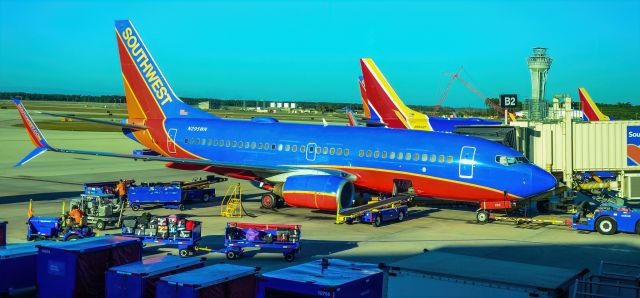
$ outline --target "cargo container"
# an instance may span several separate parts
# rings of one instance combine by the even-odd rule
[[[161,278],[156,284],[156,298],[221,297],[248,298],[254,298],[256,289],[256,274],[258,269],[252,267],[248,267],[228,264],[218,264]]]
[[[35,287],[36,283],[36,271],[37,249],[34,243],[25,243],[23,244],[15,244],[0,247],[0,297],[4,297],[3,294],[7,294],[16,290]]]
[[[350,297],[367,297],[372,298],[383,297],[383,271],[373,264],[352,262],[336,259],[323,259],[262,274],[258,279],[257,297],[262,298],[297,297],[330,297],[335,298]]]
[[[106,274],[106,297],[111,297],[115,298],[120,297],[147,297],[149,298],[156,297],[156,281],[162,277],[179,273],[203,267],[206,260],[205,258],[184,258],[177,256],[167,255],[144,259],[144,260],[110,268]]]
[[[6,244],[6,228],[7,222],[5,221],[0,221],[0,246],[5,246]]]
[[[37,245],[38,250],[37,265],[37,280],[39,297],[43,298],[52,297],[105,297],[105,273],[111,267],[140,261],[142,254],[142,244],[139,239],[119,236],[103,236],[67,242],[63,245],[57,245],[43,244]]]
[[[388,297],[400,298],[409,297],[490,297],[494,298],[505,297],[570,297],[577,280],[582,280],[589,271],[587,268],[581,270],[558,268],[505,261],[438,252],[427,252],[416,256],[401,260],[384,267]]]

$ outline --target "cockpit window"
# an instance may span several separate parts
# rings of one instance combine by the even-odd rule
[[[528,164],[530,163],[525,157],[521,156],[507,156],[497,155],[495,161],[498,163],[503,165],[508,166],[515,164]]]

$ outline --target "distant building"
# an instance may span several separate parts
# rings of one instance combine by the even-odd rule
[[[294,109],[296,108],[296,103],[291,103],[290,106],[293,110]]]
[[[275,108],[276,107],[276,103],[274,102],[270,102],[269,107],[271,108]]]
[[[283,103],[279,102],[277,102],[276,105],[277,108],[282,108],[283,107]]]
[[[289,106],[290,104],[286,102],[283,104],[284,109],[285,108],[289,108]]]

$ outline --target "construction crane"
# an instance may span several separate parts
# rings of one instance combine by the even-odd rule
[[[464,66],[461,66],[456,73],[452,76],[445,89],[438,103],[435,107],[433,111],[434,114],[437,113],[445,99],[456,78],[460,77],[459,76],[459,73],[462,71],[463,67]]]

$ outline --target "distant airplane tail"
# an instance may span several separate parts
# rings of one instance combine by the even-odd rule
[[[363,76],[360,76],[358,79],[361,95],[362,104],[363,108],[363,118],[367,123],[369,125],[376,124],[374,125],[380,124],[384,124],[379,114],[371,104],[368,99],[366,91],[366,87],[365,85]]]
[[[587,92],[585,88],[579,88],[578,91],[580,99],[582,109],[583,113],[583,118],[588,121],[607,121],[614,120],[609,117],[603,114],[592,99]]]
[[[372,59],[364,57],[361,61],[361,65],[363,76],[364,86],[366,86],[366,100],[380,115],[382,122],[386,123],[389,128],[402,128],[434,131],[430,124],[428,116],[408,108],[401,100]]]
[[[357,120],[354,115],[353,111],[348,107],[344,107],[349,123],[348,127],[349,126],[357,126],[359,125]]]
[[[184,103],[177,97],[148,50],[134,26],[129,20],[120,20],[115,22],[115,28],[124,84],[127,107],[129,117],[135,124],[135,119],[155,119],[178,118],[210,118],[214,116]]]

